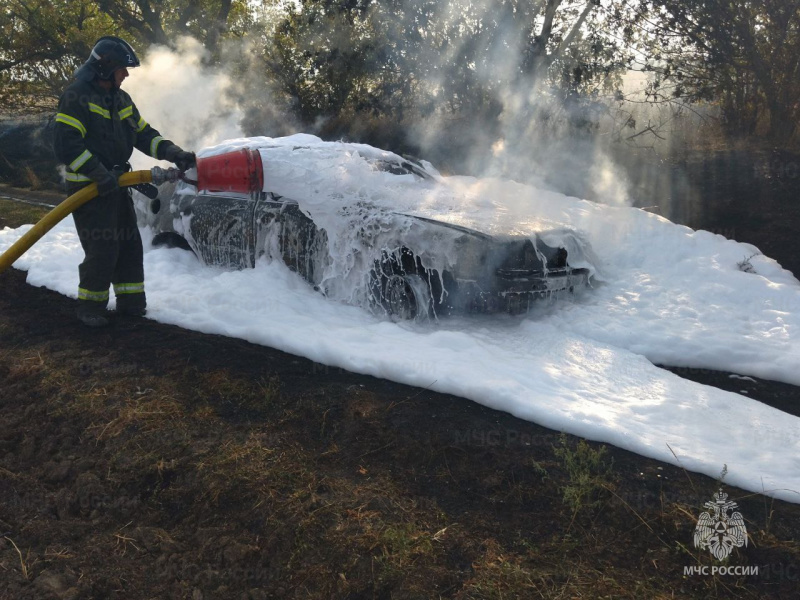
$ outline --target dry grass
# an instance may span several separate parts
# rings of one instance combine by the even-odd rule
[[[18,556],[20,565],[20,573],[26,581],[31,579],[30,570],[35,562],[31,564],[30,551],[28,549],[25,558],[16,543],[10,538],[4,535],[4,538],[12,545]]]
[[[41,566],[33,556],[43,556],[48,564],[74,564],[100,544],[110,564],[135,572],[133,564],[157,555],[159,545],[142,532],[156,529],[197,563],[228,561],[240,568],[275,578],[257,582],[276,597],[329,598],[368,597],[483,599],[536,598],[666,598],[678,587],[686,598],[753,597],[758,590],[746,582],[724,577],[682,578],[683,564],[709,564],[708,557],[688,547],[698,507],[663,498],[641,507],[630,499],[639,482],[609,464],[615,449],[568,440],[557,448],[534,448],[518,462],[507,461],[486,449],[452,448],[452,437],[432,438],[424,453],[403,438],[409,421],[393,422],[407,405],[386,402],[377,394],[346,389],[338,396],[293,393],[276,375],[252,376],[231,367],[206,370],[178,366],[166,374],[123,362],[127,350],[76,349],[68,343],[58,352],[46,343],[5,348],[0,340],[0,373],[13,374],[19,397],[38,397],[60,429],[77,430],[82,442],[70,451],[102,460],[96,474],[112,499],[135,495],[143,508],[133,515],[103,520],[103,507],[91,517],[93,536],[66,542],[44,535],[47,544],[37,549],[24,539],[15,539],[28,553],[7,544],[3,558],[23,577],[35,578]],[[767,503],[758,523],[747,522],[752,535],[780,561],[800,560],[799,549],[775,516],[776,507]],[[681,488],[702,504],[705,488],[693,476],[677,473]],[[430,410],[424,407],[414,425],[423,427]],[[23,481],[12,475],[15,487],[42,475],[33,473]],[[204,531],[201,549],[195,537],[201,522]]]
[[[33,190],[38,190],[42,189],[42,182],[35,172],[31,167],[26,165],[24,168],[24,175],[27,185]]]
[[[14,384],[35,376],[41,374],[44,370],[44,360],[41,354],[37,354],[17,359],[6,356],[0,356],[0,373],[4,374],[4,378],[7,384]]]
[[[132,396],[124,400],[118,411],[118,416],[103,426],[97,435],[97,440],[118,436],[128,428],[135,427],[142,433],[149,433],[162,430],[168,427],[172,429],[185,427],[185,413],[183,405],[172,398],[163,396],[149,398]],[[92,428],[96,431],[100,427],[96,425]]]
[[[25,224],[32,224],[37,222],[48,212],[48,208],[22,203],[16,202],[6,199],[0,198],[0,228],[5,227],[10,227],[15,228]]]

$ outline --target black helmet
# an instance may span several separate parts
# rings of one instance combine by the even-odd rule
[[[96,41],[89,58],[75,73],[76,78],[85,81],[90,81],[96,77],[102,80],[110,80],[117,69],[137,67],[141,64],[139,60],[131,46],[125,41],[118,37],[112,36],[105,36]]]

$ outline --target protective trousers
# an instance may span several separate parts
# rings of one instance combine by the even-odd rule
[[[74,221],[86,257],[79,267],[80,281],[78,299],[78,315],[97,315],[105,312],[109,297],[109,287],[113,282],[117,305],[117,311],[121,313],[143,311],[146,306],[144,287],[143,250],[132,199],[127,188],[121,188],[110,194],[96,197],[73,212]]]

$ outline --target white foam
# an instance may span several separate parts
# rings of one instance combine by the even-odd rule
[[[800,420],[747,397],[696,384],[654,367],[652,362],[718,370],[800,384],[800,283],[773,260],[759,254],[750,260],[756,273],[745,273],[736,265],[757,249],[707,232],[691,230],[637,209],[603,206],[503,180],[435,177],[430,183],[374,171],[362,157],[380,150],[328,145],[308,136],[277,139],[262,138],[227,142],[210,150],[216,152],[247,145],[261,148],[270,189],[297,199],[310,215],[333,228],[353,225],[352,215],[343,210],[361,204],[385,215],[391,210],[437,218],[497,233],[512,224],[524,233],[544,225],[562,242],[575,232],[577,248],[587,241],[594,253],[588,259],[603,275],[594,288],[556,303],[544,304],[525,317],[458,317],[425,324],[382,321],[359,308],[324,298],[282,264],[260,261],[255,269],[233,272],[203,266],[187,251],[147,248],[145,259],[150,318],[205,332],[223,334],[282,349],[325,364],[461,396],[551,428],[598,440],[714,477],[727,465],[727,483],[798,503],[800,497]],[[28,271],[28,281],[75,297],[82,252],[70,220],[55,228],[14,265]],[[0,250],[9,247],[28,227],[0,231]],[[301,153],[291,149],[300,145],[311,146]]]

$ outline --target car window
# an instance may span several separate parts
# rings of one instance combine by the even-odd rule
[[[411,174],[427,180],[433,179],[431,175],[420,165],[409,159],[405,159],[400,162],[392,160],[377,160],[372,162],[378,169],[382,171],[398,175],[406,175]]]

